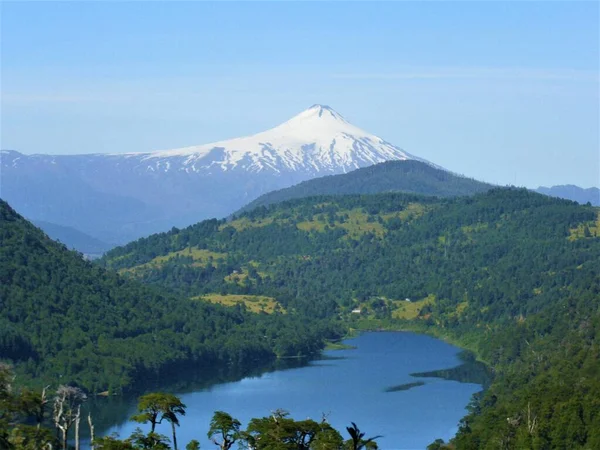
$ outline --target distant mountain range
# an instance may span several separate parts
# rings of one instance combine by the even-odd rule
[[[64,244],[70,249],[74,249],[89,257],[99,256],[110,249],[115,246],[108,243],[103,242],[78,230],[71,227],[59,225],[42,221],[35,221],[32,223],[43,231],[52,239],[58,241]]]
[[[359,168],[391,160],[423,160],[380,138],[352,125],[329,106],[314,105],[288,121],[270,130],[246,137],[180,149],[142,153],[71,155],[25,155],[8,149],[1,152],[1,195],[28,219],[73,227],[102,241],[121,243],[175,226],[180,227],[211,217],[224,217],[266,192],[291,186],[302,181],[326,175],[344,173]]]
[[[314,105],[281,125],[255,135],[186,148],[153,152],[74,155],[26,155],[10,150],[0,151],[0,195],[25,217],[40,224],[51,235],[85,253],[90,248],[102,248],[105,242],[121,244],[153,233],[186,226],[210,217],[226,217],[264,194],[293,186],[308,180],[325,177],[315,182],[300,184],[291,189],[272,193],[250,205],[266,204],[285,199],[313,195],[406,191],[441,196],[464,195],[488,189],[490,185],[454,175],[441,168],[349,123],[345,118],[328,106]],[[575,195],[575,187],[563,187],[559,191],[541,192],[598,205],[598,189],[584,196]],[[75,238],[73,233],[57,232],[56,226],[70,227],[98,241],[83,243],[81,234]],[[348,172],[390,161],[411,162],[407,164],[382,166],[344,177]],[[339,179],[327,175],[343,175]],[[71,237],[77,244],[69,244]]]
[[[535,191],[539,193],[554,197],[572,200],[582,204],[589,203],[594,206],[600,206],[600,189],[595,187],[587,188],[583,188],[573,185],[556,185],[558,186],[546,187],[540,186]]]
[[[391,192],[406,192],[446,197],[464,195],[469,195],[490,190],[493,185],[457,175],[426,163],[414,160],[390,161],[359,169],[346,174],[333,175],[305,181],[291,187],[267,193],[261,196],[244,207],[239,212],[288,200],[313,196],[326,195],[369,194]]]

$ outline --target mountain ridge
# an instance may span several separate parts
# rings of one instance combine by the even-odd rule
[[[3,150],[0,155],[2,197],[25,217],[75,228],[102,241],[120,244],[150,234],[188,225],[212,217],[225,217],[266,192],[287,187],[318,176],[341,173],[389,160],[424,160],[392,144],[351,124],[332,108],[318,105],[317,104],[275,127],[252,135],[209,144],[155,152],[66,155],[25,155],[15,151]]]
[[[589,203],[593,206],[600,206],[600,189],[596,187],[584,188],[570,184],[565,185],[556,185],[549,187],[541,186],[535,189],[536,192],[553,197],[561,198],[576,201],[581,204]]]
[[[304,181],[296,185],[264,194],[237,211],[234,215],[254,208],[293,199],[322,195],[372,194],[388,192],[403,192],[444,197],[475,194],[493,188],[493,185],[451,173],[428,164],[415,160],[400,160],[383,162],[347,173],[327,176]]]
[[[32,223],[46,233],[52,239],[61,242],[69,248],[79,251],[87,256],[92,256],[96,257],[102,254],[115,245],[101,241],[78,230],[72,227],[64,226],[42,221],[33,221]]]
[[[288,120],[268,130],[251,135],[199,145],[167,150],[125,154],[131,157],[140,157],[146,162],[174,157],[185,157],[185,167],[193,171],[215,167],[220,168],[225,171],[240,168],[250,171],[257,172],[269,170],[279,173],[287,171],[307,171],[324,172],[335,171],[341,168],[343,172],[361,167],[365,163],[372,164],[392,159],[422,159],[410,154],[386,141],[351,124],[340,114],[328,106],[316,104]],[[207,159],[210,165],[195,166]],[[168,165],[162,165],[162,170],[169,170]],[[216,160],[217,155],[224,157],[222,161]]]

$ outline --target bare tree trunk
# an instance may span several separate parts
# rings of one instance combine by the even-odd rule
[[[61,427],[62,435],[62,446],[63,450],[67,450],[67,439],[68,429],[64,427]]]
[[[54,420],[57,431],[58,434],[59,429],[62,435],[61,441],[63,450],[67,450],[67,437],[68,427],[62,424],[61,421],[63,417],[63,413],[64,399],[63,397],[57,397],[54,406]]]
[[[533,418],[531,411],[530,402],[528,402],[527,411],[527,427],[529,434],[533,436],[535,434],[537,423],[537,415],[533,415]]]
[[[94,432],[94,427],[92,423],[91,413],[88,413],[88,421],[90,432],[90,448],[91,450],[95,450],[94,439],[95,439]]]
[[[56,428],[62,432],[62,446],[63,450],[67,450],[67,438],[69,430],[74,423],[76,426],[76,449],[79,450],[79,436],[80,408],[81,402],[86,399],[85,394],[78,388],[67,386],[60,386],[57,390],[54,402],[53,418]]]
[[[81,405],[78,405],[77,414],[76,412],[75,421],[75,450],[80,450],[80,441],[79,430],[81,415]]]

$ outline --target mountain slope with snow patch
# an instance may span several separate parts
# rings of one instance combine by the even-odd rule
[[[224,171],[241,170],[252,172],[301,172],[315,175],[346,172],[368,165],[390,160],[420,159],[385,141],[351,124],[329,106],[315,105],[291,119],[269,130],[250,136],[184,148],[144,153],[128,153],[127,157],[139,160],[141,165],[147,164],[150,170],[167,171],[173,168],[186,171],[198,172],[210,170],[220,170]]]
[[[15,151],[2,151],[0,155],[2,197],[28,218],[74,227],[101,240],[119,243],[175,226],[180,227],[211,217],[226,216],[266,192],[287,187],[311,178],[342,173],[390,160],[423,160],[382,139],[351,124],[329,106],[315,105],[272,129],[249,136],[185,148],[149,152],[76,155],[25,155]]]

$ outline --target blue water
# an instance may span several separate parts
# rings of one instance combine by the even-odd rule
[[[270,415],[271,411],[280,408],[289,412],[292,417],[298,420],[309,418],[319,421],[325,413],[329,422],[347,438],[345,427],[354,422],[369,436],[382,435],[378,442],[381,449],[423,449],[436,438],[449,439],[456,433],[458,424],[472,395],[482,389],[480,385],[433,378],[413,378],[408,374],[454,367],[462,363],[458,357],[459,349],[444,342],[427,336],[404,332],[372,332],[344,342],[356,349],[326,351],[323,358],[303,367],[272,372],[231,382],[219,384],[193,392],[176,392],[187,406],[187,413],[177,431],[179,447],[183,448],[192,439],[200,440],[202,449],[217,448],[205,437],[214,410],[223,410],[240,420],[244,429],[251,418]],[[117,432],[124,439],[140,424],[125,422],[102,431],[102,436]],[[385,392],[387,388],[422,380],[424,385],[401,391]],[[171,437],[170,424],[162,424],[156,431]],[[135,413],[135,399],[126,405],[127,417]]]

